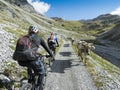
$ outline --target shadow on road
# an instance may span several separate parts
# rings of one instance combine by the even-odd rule
[[[59,53],[60,57],[59,55],[60,58],[59,59],[54,61],[51,67],[51,72],[60,73],[65,73],[65,71],[70,69],[71,67],[80,65],[79,62],[80,61],[76,61],[79,59],[73,58],[75,59],[72,58],[71,60],[71,58],[75,53],[68,51],[64,50],[66,51],[60,52]],[[65,44],[62,46],[65,47],[66,50],[67,47],[70,47],[70,44]],[[69,49],[70,48],[68,48],[68,49]]]
[[[55,60],[55,61],[51,67],[51,72],[61,73],[65,73],[65,70],[67,70],[74,66],[79,66],[79,64],[80,66],[79,61],[75,61],[75,62],[79,62],[75,64],[72,64],[73,61],[74,63],[74,60],[72,59],[68,59],[70,60]]]
[[[71,67],[71,60],[56,60],[53,64],[51,68],[51,71],[54,72],[60,73],[64,73],[64,70]]]
[[[64,44],[63,47],[69,47],[71,45],[69,44]]]
[[[73,54],[70,52],[59,52],[60,55],[65,56],[69,56]]]

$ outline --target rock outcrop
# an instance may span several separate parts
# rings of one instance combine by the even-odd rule
[[[26,1],[28,0],[4,0],[10,3],[11,4],[19,6],[21,8],[22,8],[27,11],[32,13],[36,13],[36,12],[32,6]]]

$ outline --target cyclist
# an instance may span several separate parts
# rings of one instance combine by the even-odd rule
[[[45,74],[45,69],[43,64],[39,59],[37,55],[35,60],[31,60],[19,61],[18,62],[19,65],[28,67],[28,73],[32,71],[29,70],[33,69],[35,73],[39,75],[38,81],[39,85],[41,85],[43,78]],[[37,53],[37,51],[40,45],[48,52],[50,56],[54,59],[54,57],[50,50],[47,46],[45,42],[42,38],[38,36],[38,32],[39,32],[38,28],[34,26],[30,26],[29,28],[28,35],[32,38],[33,42],[31,45],[32,48],[35,48],[35,52]]]
[[[56,47],[56,43],[58,47],[59,45],[58,40],[54,33],[51,33],[50,38],[49,36],[47,43],[48,41],[48,45],[50,49],[54,51],[54,55],[56,52],[55,51]]]

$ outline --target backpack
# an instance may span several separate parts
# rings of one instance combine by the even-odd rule
[[[13,59],[19,61],[33,60],[37,59],[36,58],[35,51],[32,47],[31,49],[31,45],[33,42],[32,38],[28,35],[26,35],[22,37],[17,40],[16,49],[13,55]]]

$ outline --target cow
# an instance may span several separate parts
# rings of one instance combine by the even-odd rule
[[[80,60],[85,64],[83,65],[86,65],[87,55],[90,55],[90,50],[96,49],[95,48],[92,43],[88,43],[85,41],[79,41],[77,45],[78,51],[78,56],[80,56]]]

